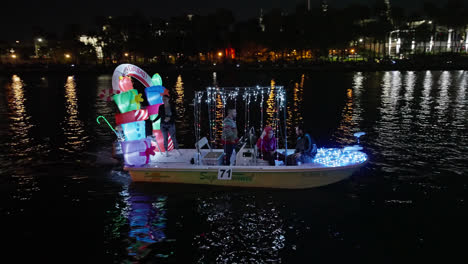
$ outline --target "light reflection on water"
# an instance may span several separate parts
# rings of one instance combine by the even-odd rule
[[[447,119],[449,115],[447,112],[448,107],[450,102],[450,98],[448,92],[449,89],[452,83],[452,77],[451,72],[447,71],[444,71],[441,75],[439,80],[438,87],[439,87],[438,91],[438,95],[436,101],[436,106],[437,114],[439,121],[440,122],[445,124],[448,120]]]
[[[7,86],[7,99],[10,111],[9,120],[10,118],[10,129],[13,133],[12,138],[11,145],[10,145],[13,151],[17,151],[17,155],[21,157],[28,155],[27,151],[31,151],[30,147],[31,139],[29,134],[30,130],[33,126],[31,122],[31,117],[26,108],[25,104],[27,100],[24,93],[24,89],[25,85],[19,76],[13,74],[11,81]]]
[[[458,90],[456,96],[455,105],[454,103],[455,118],[454,122],[457,127],[462,127],[466,125],[467,113],[467,98],[466,98],[468,82],[468,74],[464,71],[460,71],[458,77],[459,82],[458,86]]]
[[[175,102],[177,111],[180,118],[176,120],[179,133],[180,132],[190,131],[192,127],[190,123],[186,121],[186,114],[191,113],[190,109],[189,109],[184,105],[186,104],[185,99],[184,84],[181,75],[178,75],[174,89],[176,98],[175,97]]]
[[[85,134],[85,129],[82,120],[79,118],[77,90],[76,92],[77,87],[74,76],[68,76],[65,85],[66,112],[65,119],[63,123],[63,127],[65,138],[65,151],[70,151],[68,152],[75,153],[83,149],[88,140],[87,136]]]
[[[214,261],[220,263],[281,262],[280,253],[285,246],[286,236],[285,223],[278,209],[272,201],[267,202],[263,204],[253,196],[244,196],[238,197],[235,195],[226,194],[202,199],[198,199],[197,211],[204,221],[203,232],[194,238],[194,242],[198,249],[197,263],[205,263]]]
[[[290,117],[287,121],[288,130],[294,130],[295,126],[303,123],[303,100],[304,88],[305,74],[301,74],[300,81],[294,83],[293,92],[292,103],[288,104],[287,109],[288,116]]]
[[[1,162],[5,169],[11,170],[11,178],[17,183],[16,187],[16,191],[11,198],[21,201],[26,201],[31,199],[34,193],[40,190],[35,175],[28,173],[27,163],[31,161],[30,154],[34,149],[30,132],[33,127],[30,113],[28,113],[26,105],[25,84],[21,78],[17,75],[13,75],[10,82],[6,85],[6,92],[9,111],[8,118],[10,122],[9,129],[12,132],[6,138],[12,138],[8,146],[10,154]]]
[[[276,111],[275,107],[276,103],[275,101],[276,93],[275,84],[276,84],[274,80],[272,78],[270,85],[270,93],[268,96],[267,103],[267,107],[266,111],[267,115],[266,119],[265,126],[270,126],[274,127],[274,123],[273,123]]]

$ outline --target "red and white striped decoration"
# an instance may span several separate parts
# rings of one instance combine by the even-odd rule
[[[141,110],[136,110],[135,113],[135,117],[136,121],[143,121],[147,119],[148,119],[149,115],[148,116],[148,111],[145,109],[139,109]]]
[[[170,151],[174,149],[174,147],[172,139],[169,134],[168,141],[168,151]]]

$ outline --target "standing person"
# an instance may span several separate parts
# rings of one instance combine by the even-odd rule
[[[298,125],[296,128],[297,141],[295,150],[294,154],[288,155],[286,161],[288,165],[297,165],[301,163],[310,163],[316,154],[317,152],[317,147],[316,143],[309,134],[304,132],[304,129],[302,125]]]
[[[171,103],[168,95],[163,95],[163,104],[159,106],[158,115],[156,119],[152,122],[155,122],[161,118],[160,129],[164,138],[164,145],[166,156],[169,156],[168,151],[168,137],[170,133],[174,147],[181,156],[176,137],[175,121],[175,117],[176,113],[175,108]]]
[[[236,148],[237,144],[238,140],[239,142],[238,135],[237,126],[235,120],[237,113],[235,108],[228,108],[227,113],[227,115],[223,122],[223,129],[222,138],[221,140],[224,145],[224,150],[225,154],[224,165],[230,165],[230,159],[234,149]]]

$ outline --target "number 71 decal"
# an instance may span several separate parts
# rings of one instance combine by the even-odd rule
[[[232,178],[232,168],[228,168],[224,169],[218,169],[218,180],[231,180]]]

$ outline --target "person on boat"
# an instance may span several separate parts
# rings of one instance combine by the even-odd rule
[[[175,149],[178,151],[179,155],[181,155],[176,137],[175,120],[176,111],[174,106],[170,103],[170,99],[168,95],[163,95],[163,104],[159,105],[158,115],[153,122],[155,122],[161,118],[160,129],[163,135],[164,141],[164,145],[166,156],[169,156],[168,151],[168,138],[169,134],[170,134]]]
[[[280,154],[282,157],[282,154],[276,152],[277,146],[277,140],[275,136],[274,137],[274,132],[271,126],[267,126],[263,131],[262,135],[261,136],[258,140],[256,145],[259,150],[260,150],[263,160],[266,160],[270,163],[268,164],[274,166],[275,164],[275,157],[277,157],[277,155],[280,160],[281,159]],[[284,155],[283,158],[284,160]]]
[[[227,115],[223,122],[223,129],[221,142],[223,142],[225,155],[224,160],[224,165],[230,165],[230,159],[234,149],[236,148],[239,140],[237,126],[235,120],[237,113],[235,108],[229,108],[227,111]]]
[[[299,165],[302,163],[308,163],[312,162],[312,161],[315,156],[317,152],[317,147],[316,143],[313,139],[309,134],[304,132],[304,129],[302,125],[298,125],[296,128],[296,133],[297,137],[296,146],[295,150],[293,154],[287,156],[286,161],[287,165]]]

